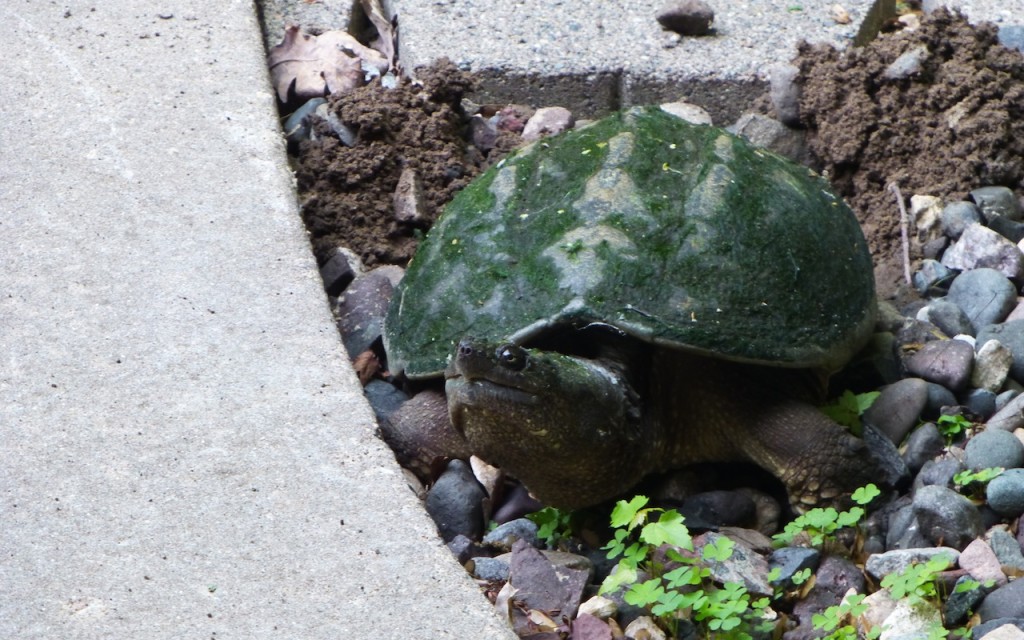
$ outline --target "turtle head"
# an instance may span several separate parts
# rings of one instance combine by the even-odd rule
[[[515,344],[462,339],[445,373],[449,412],[454,426],[465,436],[473,452],[519,478],[537,498],[549,505],[572,508],[597,503],[627,490],[642,477],[644,438],[636,394],[615,366],[605,362],[549,351],[531,350]]]

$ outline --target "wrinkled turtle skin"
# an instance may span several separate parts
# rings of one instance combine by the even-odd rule
[[[630,109],[564,135],[535,142],[497,165],[460,192],[425,239],[391,302],[384,335],[390,370],[416,380],[444,375],[451,420],[477,454],[519,478],[542,502],[569,508],[597,503],[626,492],[646,474],[696,462],[752,461],[783,480],[796,506],[829,501],[879,477],[866,445],[812,407],[815,372],[831,370],[847,361],[869,336],[874,320],[874,286],[870,256],[853,212],[812,172],[714,127],[689,124],[654,107]]]

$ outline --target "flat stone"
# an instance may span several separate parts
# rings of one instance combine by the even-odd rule
[[[974,387],[994,392],[998,392],[1004,384],[1014,362],[1014,357],[1010,350],[996,339],[987,339],[982,343],[975,356],[974,367],[971,376],[971,383]]]
[[[1012,280],[1020,281],[1024,270],[1024,255],[1015,243],[994,231],[981,225],[971,225],[964,230],[960,238],[943,255],[941,262],[947,267],[964,271],[982,268],[993,268]]]
[[[988,325],[1003,321],[1016,304],[1017,298],[1017,290],[1007,277],[994,269],[980,268],[963,273],[956,277],[949,289],[948,299],[958,305],[968,317],[976,331]]]
[[[940,384],[956,392],[965,389],[970,379],[975,351],[970,344],[960,340],[941,340],[928,343],[906,361],[908,372],[923,379]]]

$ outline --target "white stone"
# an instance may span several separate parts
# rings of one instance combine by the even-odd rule
[[[711,115],[704,109],[697,105],[682,101],[675,101],[661,104],[660,108],[667,113],[673,115],[693,124],[704,124],[709,125],[713,124]]]
[[[557,134],[572,128],[574,121],[572,113],[565,107],[546,107],[538,109],[527,122],[523,130],[522,137],[525,141],[534,141],[544,137]]]
[[[928,195],[913,195],[910,199],[910,213],[916,228],[919,241],[926,242],[940,236],[942,232],[941,227],[941,215],[944,205],[940,197]]]
[[[982,636],[980,640],[1024,640],[1024,632],[1012,624],[1005,624],[997,628]]]
[[[961,270],[969,270],[987,267],[998,271],[1008,278],[1019,281],[1024,273],[1024,255],[1017,245],[999,234],[979,224],[972,224],[966,228],[958,241],[944,253],[940,263],[950,268]]]
[[[988,340],[976,353],[971,379],[971,384],[976,388],[985,389],[997,393],[1002,387],[1005,382],[1013,363],[1013,356],[1009,349],[996,340]]]
[[[617,613],[617,605],[610,599],[599,595],[592,597],[580,605],[578,612],[579,615],[588,614],[601,619],[607,619],[613,616]]]

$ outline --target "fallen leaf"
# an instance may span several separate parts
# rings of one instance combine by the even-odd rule
[[[359,379],[360,383],[364,386],[381,372],[382,367],[380,362],[376,355],[370,349],[357,355],[353,362],[353,367]]]
[[[282,42],[271,49],[268,59],[272,83],[280,101],[285,104],[293,99],[301,101],[334,93],[347,91],[364,84],[364,66],[375,69],[379,73],[387,72],[389,64],[385,56],[378,51],[362,44],[348,33],[338,30],[328,31],[316,36],[302,32],[298,26],[293,25],[286,28]]]
[[[388,67],[380,72],[382,74],[395,69],[396,24],[387,18],[380,0],[360,0],[361,6],[378,33],[379,39],[373,43],[374,48],[381,52],[387,61]]]

